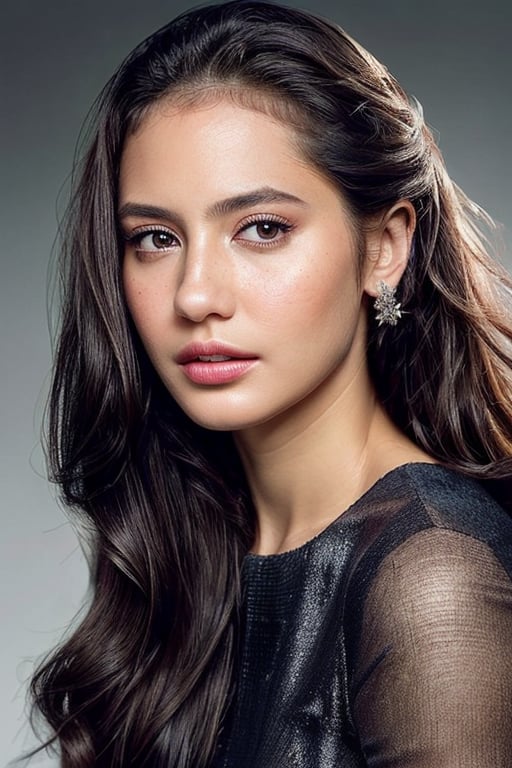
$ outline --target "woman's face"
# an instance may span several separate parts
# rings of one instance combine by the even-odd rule
[[[324,409],[347,387],[364,361],[365,326],[354,224],[337,190],[299,155],[289,129],[265,114],[240,107],[227,100],[212,105],[175,110],[159,105],[126,141],[121,162],[119,216],[125,243],[123,274],[125,295],[135,326],[155,368],[170,393],[193,420],[209,429],[244,430],[314,405],[313,410]]]

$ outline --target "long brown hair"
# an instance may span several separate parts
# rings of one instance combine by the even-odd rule
[[[291,125],[306,158],[339,186],[361,225],[400,199],[409,199],[416,209],[417,227],[410,262],[400,287],[405,320],[396,327],[380,328],[370,319],[368,359],[376,389],[395,422],[423,448],[448,466],[490,482],[510,484],[512,456],[512,285],[504,270],[489,257],[478,227],[479,211],[451,181],[418,105],[408,98],[388,71],[338,27],[305,12],[266,3],[241,0],[187,12],[139,45],[109,82],[99,100],[93,138],[79,172],[62,251],[62,316],[49,411],[48,445],[51,471],[67,504],[89,532],[93,554],[91,603],[81,625],[40,668],[31,685],[36,707],[50,725],[65,768],[147,766],[153,768],[199,768],[209,765],[234,682],[241,564],[254,535],[254,510],[231,435],[206,431],[186,417],[157,378],[134,331],[124,303],[121,281],[122,250],[116,224],[117,182],[124,139],[156,101],[210,88],[228,89],[234,99],[252,99]]]

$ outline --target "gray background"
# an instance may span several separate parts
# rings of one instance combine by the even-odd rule
[[[31,741],[24,719],[24,682],[31,672],[33,660],[54,644],[78,608],[87,586],[86,567],[75,537],[46,480],[39,434],[50,365],[50,349],[46,310],[47,268],[57,227],[57,212],[66,200],[66,180],[71,167],[75,141],[90,103],[120,60],[139,40],[191,3],[150,0],[25,1],[3,2],[1,24],[1,210],[0,355],[2,380],[0,423],[1,451],[1,545],[0,760],[2,767]],[[407,0],[330,2],[326,1],[294,3],[334,18],[375,54],[423,104],[427,120],[436,131],[453,178],[503,225],[510,254],[512,224],[510,139],[512,132],[510,33],[512,6],[507,0],[488,0],[480,6],[462,0],[418,2]],[[35,764],[58,765],[50,759]]]

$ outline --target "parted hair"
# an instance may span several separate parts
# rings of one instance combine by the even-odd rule
[[[304,11],[269,3],[241,0],[189,10],[142,42],[121,65],[98,98],[89,146],[79,165],[62,243],[61,264],[62,310],[48,414],[47,444],[51,477],[59,484],[64,502],[87,535],[91,556],[91,595],[81,620],[72,633],[40,666],[32,681],[34,712],[50,726],[49,740],[59,751],[63,768],[205,768],[210,764],[235,684],[241,565],[253,539],[255,515],[244,473],[230,434],[211,432],[194,424],[179,408],[156,375],[133,328],[123,296],[121,273],[123,251],[116,218],[118,176],[124,140],[157,102],[205,98],[218,93],[268,112],[289,125],[304,156],[339,188],[361,228],[399,200],[408,199],[416,210],[417,224],[409,263],[398,290],[405,315],[396,327],[381,327],[369,316],[368,362],[377,393],[396,425],[441,463],[484,481],[505,498],[512,473],[512,284],[506,272],[492,256],[480,229],[491,222],[450,179],[417,101],[409,98],[388,71],[338,26]]]

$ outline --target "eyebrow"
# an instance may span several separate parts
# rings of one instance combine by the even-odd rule
[[[225,199],[214,204],[207,209],[207,217],[216,217],[229,214],[253,205],[286,202],[290,202],[305,207],[306,205],[305,201],[289,193],[278,190],[271,187],[264,187],[259,189]]]
[[[290,202],[306,208],[306,202],[292,194],[269,187],[265,187],[224,199],[209,206],[206,212],[207,218],[215,218],[235,212],[254,205],[284,202]],[[131,216],[141,218],[153,218],[168,220],[180,221],[181,217],[169,209],[158,206],[128,202],[120,207],[118,214],[119,220]]]

